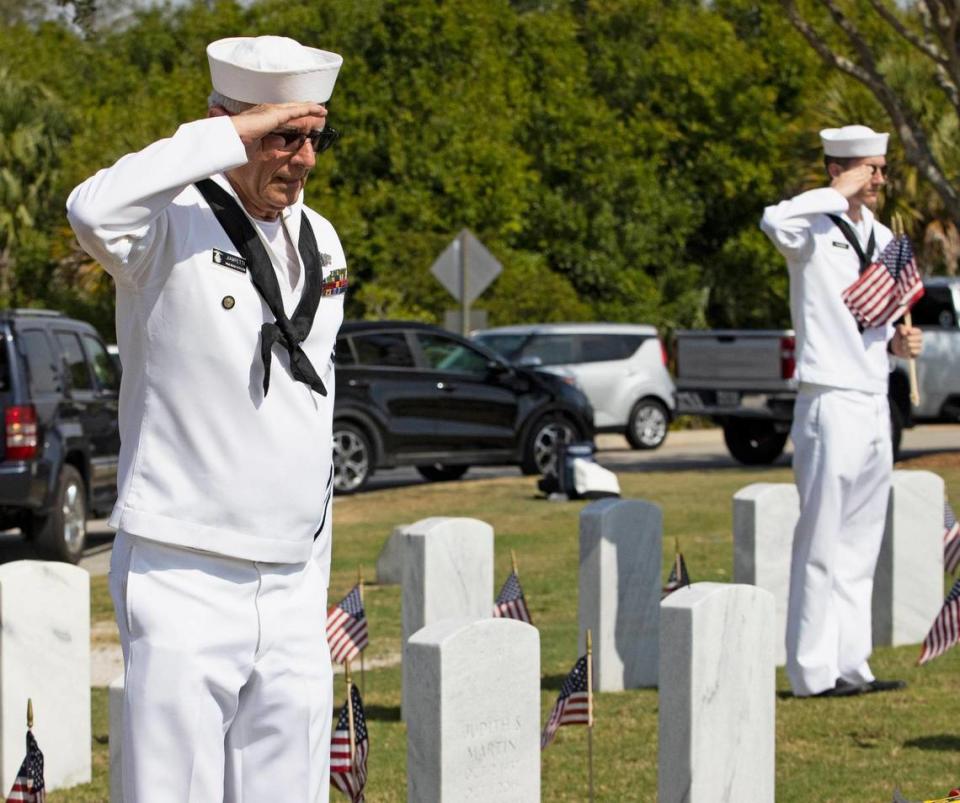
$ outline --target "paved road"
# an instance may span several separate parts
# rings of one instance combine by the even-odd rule
[[[720,429],[671,432],[664,445],[656,451],[637,451],[630,448],[623,437],[614,435],[600,435],[597,440],[599,462],[617,472],[654,471],[669,471],[736,468],[738,464],[727,454]],[[920,426],[904,432],[902,456],[908,458],[945,451],[960,451],[960,424]],[[94,575],[105,574],[108,570],[113,534],[104,520],[96,520],[89,523],[89,545],[80,564]],[[414,485],[425,482],[414,469],[396,469],[377,473],[368,484],[371,490]],[[35,557],[16,531],[0,533],[0,562]],[[519,469],[511,467],[480,467],[470,470],[463,480],[520,475]],[[775,466],[789,466],[790,446]]]

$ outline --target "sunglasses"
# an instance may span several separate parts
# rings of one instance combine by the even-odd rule
[[[283,143],[281,149],[287,151],[299,151],[308,139],[315,153],[321,153],[329,149],[340,136],[339,131],[328,126],[322,130],[305,133],[292,130],[279,130],[271,132],[266,136],[279,138]]]
[[[868,166],[871,168],[871,175],[877,175],[878,172],[884,178],[888,177],[889,173],[889,165],[876,165],[872,164]]]

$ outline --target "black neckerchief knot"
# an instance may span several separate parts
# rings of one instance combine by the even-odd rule
[[[328,395],[324,385],[301,346],[311,330],[322,293],[322,268],[315,236],[304,212],[302,216],[298,248],[304,265],[304,292],[291,320],[284,312],[280,289],[272,263],[254,227],[232,195],[210,179],[203,179],[195,185],[208,204],[234,246],[246,260],[253,284],[275,318],[275,322],[265,322],[261,328],[261,357],[264,369],[263,390],[265,397],[269,388],[273,346],[279,342],[289,355],[291,373],[294,379],[304,383],[321,395]]]
[[[828,214],[829,219],[838,227],[844,237],[852,247],[858,258],[860,264],[859,271],[862,274],[871,263],[876,247],[875,233],[872,227],[869,236],[866,251],[861,247],[859,239],[850,224],[838,215]]]

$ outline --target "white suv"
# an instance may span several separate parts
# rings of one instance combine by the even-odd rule
[[[623,432],[634,449],[656,449],[664,441],[675,405],[675,388],[666,366],[666,352],[654,326],[645,325],[593,323],[508,326],[474,332],[472,338],[516,364],[539,367],[575,379],[594,407],[594,425],[599,432]]]

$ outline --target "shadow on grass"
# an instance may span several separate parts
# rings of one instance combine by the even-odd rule
[[[364,704],[364,713],[366,719],[378,721],[393,721],[398,722],[401,718],[401,710],[399,706],[388,706]]]
[[[960,736],[948,734],[921,737],[904,742],[904,747],[915,747],[922,750],[935,751],[960,751]]]

